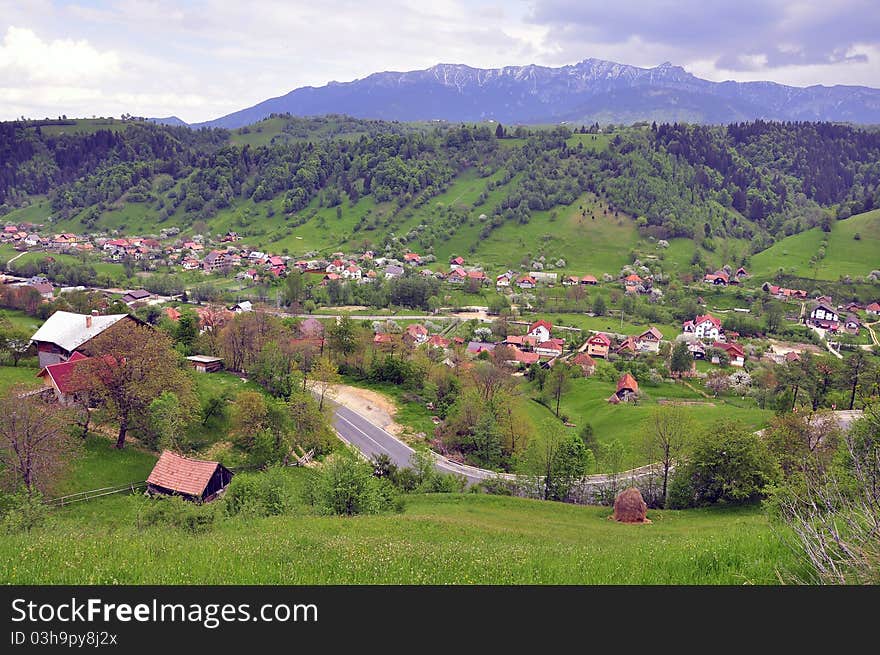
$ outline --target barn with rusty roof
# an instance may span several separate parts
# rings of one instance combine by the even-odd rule
[[[155,466],[147,479],[147,491],[152,494],[177,495],[189,500],[199,502],[208,502],[217,498],[228,485],[233,475],[231,471],[218,462],[193,459],[168,451],[163,451]]]

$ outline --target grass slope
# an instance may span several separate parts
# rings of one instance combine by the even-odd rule
[[[348,518],[311,516],[308,506],[297,506],[294,515],[246,520],[225,519],[207,534],[193,535],[168,527],[136,528],[136,513],[141,499],[129,496],[99,500],[56,512],[53,525],[26,535],[0,537],[0,584],[447,584],[773,584],[778,570],[792,565],[790,552],[780,543],[757,508],[650,512],[651,525],[626,526],[608,520],[609,509],[482,495],[439,495],[409,497],[404,514]],[[292,471],[292,475],[308,475],[308,471]]]
[[[801,277],[822,280],[836,280],[843,276],[866,276],[873,270],[880,268],[880,210],[873,210],[834,223],[830,233],[825,233],[818,227],[783,239],[767,249],[751,257],[752,275],[764,278],[773,278],[781,267],[785,273]],[[825,257],[819,261],[818,266],[811,265],[810,260],[820,249],[822,241],[827,238],[828,242]],[[859,241],[854,238],[857,232],[860,236]]]

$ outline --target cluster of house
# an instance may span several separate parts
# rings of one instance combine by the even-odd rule
[[[36,347],[39,366],[38,377],[42,379],[45,392],[52,392],[58,401],[64,404],[71,404],[82,390],[83,376],[77,373],[95,358],[100,358],[114,366],[107,353],[97,352],[93,345],[95,339],[109,329],[127,323],[145,325],[142,321],[130,314],[101,315],[96,310],[89,314],[81,314],[64,311],[55,311],[31,337],[31,341]],[[212,372],[222,369],[222,358],[195,355],[187,358],[194,369],[200,372]]]
[[[861,329],[861,321],[855,312],[864,311],[869,314],[876,315],[880,314],[880,304],[875,302],[866,306],[853,302],[846,305],[835,307],[831,298],[827,296],[821,296],[815,300],[804,318],[804,322],[809,326],[833,333],[845,333],[857,336]]]
[[[717,270],[712,273],[707,273],[704,277],[704,282],[717,286],[739,285],[743,279],[750,277],[745,268],[741,267],[732,273],[724,269]]]

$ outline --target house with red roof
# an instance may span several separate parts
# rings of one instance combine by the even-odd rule
[[[728,354],[730,360],[730,364],[734,366],[743,367],[746,359],[745,353],[742,347],[737,343],[720,342],[716,341],[713,345],[713,347],[724,351]]]
[[[580,368],[584,376],[588,376],[592,375],[596,367],[596,361],[585,352],[579,353],[569,360],[569,363]]]
[[[728,275],[723,271],[717,271],[714,273],[707,273],[704,277],[704,281],[711,284],[718,286],[726,286],[730,283],[730,279]]]
[[[656,327],[652,326],[646,330],[635,338],[636,347],[639,352],[651,352],[655,353],[659,352],[660,343],[661,343],[663,335]]]
[[[574,286],[580,284],[580,278],[577,276],[565,276],[562,281],[563,286]]]
[[[463,283],[467,277],[467,273],[462,269],[456,268],[451,270],[447,277],[447,281],[454,283]]]
[[[686,321],[683,325],[683,331],[686,333],[693,333],[697,339],[707,339],[718,340],[722,334],[722,325],[720,320],[710,314],[697,316],[693,321]]]
[[[869,314],[876,316],[880,315],[880,303],[876,302],[872,302],[866,306],[865,311]]]
[[[530,325],[526,336],[533,336],[539,344],[550,339],[551,337],[552,325],[549,321],[543,320],[538,320]]]
[[[473,270],[467,272],[467,279],[472,280],[476,280],[482,284],[488,283],[489,281],[486,275],[483,271],[479,270]]]
[[[597,285],[598,281],[596,277],[592,275],[586,275],[580,278],[580,284],[585,285]]]
[[[537,284],[536,280],[533,276],[526,275],[518,278],[516,284],[519,288],[524,289],[533,289]]]
[[[534,349],[535,353],[541,356],[554,358],[562,355],[564,351],[564,347],[565,343],[563,339],[552,338],[537,344]]]
[[[421,264],[421,257],[418,253],[409,252],[404,255],[404,262],[411,264]]]
[[[43,380],[44,385],[54,391],[57,399],[61,404],[69,405],[75,401],[76,394],[87,390],[87,384],[83,378],[83,364],[91,359],[79,352],[74,352],[67,361],[51,364],[41,369],[37,376]]]
[[[437,348],[444,349],[448,348],[450,344],[450,340],[445,338],[438,334],[434,334],[429,337],[426,342],[429,347],[433,348]]]
[[[614,404],[622,402],[629,402],[637,399],[639,392],[638,384],[635,378],[628,372],[623,374],[618,381],[615,393],[607,401]]]
[[[164,450],[147,479],[147,492],[151,494],[180,496],[186,500],[197,502],[209,502],[220,496],[231,481],[234,474],[218,462],[193,459]]]
[[[526,366],[529,366],[540,361],[540,355],[536,352],[532,352],[524,351],[514,346],[512,346],[508,349],[513,352],[514,360],[507,360],[511,363],[522,364]]]
[[[403,336],[404,341],[413,346],[418,346],[428,341],[428,330],[421,324],[414,323],[407,326],[404,331]]]
[[[451,258],[449,262],[451,266],[463,266],[465,262],[465,261],[461,256],[458,256]]]
[[[598,357],[607,358],[610,349],[612,345],[612,341],[610,337],[603,333],[597,333],[587,339],[587,346],[586,353],[592,357]]]

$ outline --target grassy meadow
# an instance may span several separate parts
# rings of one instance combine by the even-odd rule
[[[817,227],[781,240],[768,249],[752,256],[751,274],[763,278],[773,278],[781,267],[786,274],[819,280],[836,280],[845,275],[853,277],[868,275],[871,271],[880,268],[880,210],[874,210],[834,222],[830,233],[826,233]],[[828,240],[825,257],[818,261],[817,265],[810,264],[810,260],[819,250],[824,239]],[[861,239],[854,239],[857,233]]]
[[[212,530],[197,534],[166,526],[139,527],[138,514],[146,501],[139,496],[120,495],[53,510],[49,524],[28,534],[0,536],[0,584],[733,584],[776,584],[778,571],[796,566],[789,551],[782,545],[758,507],[649,512],[650,525],[624,525],[608,520],[610,509],[477,494],[409,495],[403,513],[348,518],[317,516],[297,497],[289,514],[263,518],[226,518],[221,501],[210,506],[218,513]],[[93,461],[80,465],[108,478],[110,465],[127,459],[125,473],[141,479],[150,462],[130,450],[109,453],[102,464]],[[311,470],[292,468],[293,488],[301,487]]]

